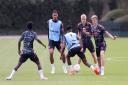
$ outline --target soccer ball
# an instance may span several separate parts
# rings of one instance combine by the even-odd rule
[[[77,64],[73,66],[74,71],[79,72],[80,70],[80,66],[81,65]]]

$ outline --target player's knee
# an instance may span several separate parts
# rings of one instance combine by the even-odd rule
[[[54,51],[53,50],[49,50],[50,55],[53,55]]]
[[[95,52],[93,52],[91,53],[94,58],[96,56],[95,53]]]
[[[102,57],[104,57],[104,52],[101,52],[100,55]]]
[[[97,59],[100,59],[100,57],[97,57]]]

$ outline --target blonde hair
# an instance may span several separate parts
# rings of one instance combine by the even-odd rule
[[[92,15],[91,19],[96,18],[98,18],[97,15]]]

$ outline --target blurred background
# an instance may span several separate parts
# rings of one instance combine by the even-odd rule
[[[77,24],[80,20],[80,16],[83,12],[84,13],[88,16],[88,21],[90,21],[90,19],[91,15],[95,14],[98,15],[99,19],[99,22],[106,27],[106,29],[115,34],[118,36],[120,36],[124,37],[128,36],[128,0],[0,0],[0,35],[18,35],[22,33],[25,30],[27,21],[33,21],[34,23],[34,30],[39,34],[47,34],[47,29],[48,31],[47,25],[47,21],[51,18],[51,14],[53,9],[57,9],[59,12],[59,19],[61,19],[63,21],[64,25],[65,26],[69,24],[72,24],[74,28],[74,31],[76,31],[76,26]]]

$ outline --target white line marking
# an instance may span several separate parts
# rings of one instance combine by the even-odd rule
[[[105,59],[108,61],[119,61],[117,62],[124,61],[128,61],[128,57],[110,57],[112,58],[109,57]]]

